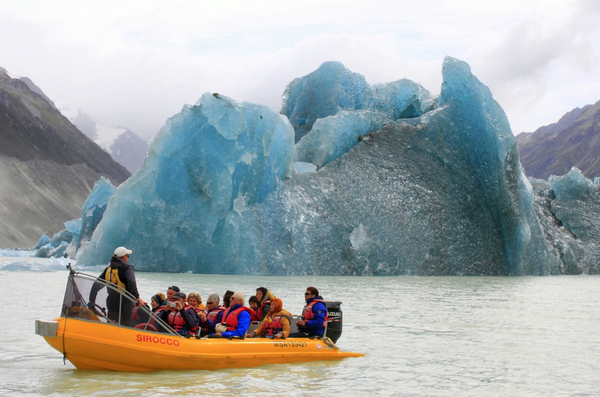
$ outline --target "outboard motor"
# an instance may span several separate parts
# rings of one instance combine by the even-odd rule
[[[326,307],[328,312],[328,316],[326,332],[326,336],[331,339],[335,344],[337,341],[340,337],[342,333],[342,329],[343,319],[341,307],[342,302],[338,301],[325,301]]]

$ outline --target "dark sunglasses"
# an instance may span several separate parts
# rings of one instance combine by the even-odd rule
[[[304,292],[306,293],[303,295],[308,296],[310,296],[312,294],[308,292]]]
[[[213,304],[213,302],[209,301],[205,302],[208,304]]]

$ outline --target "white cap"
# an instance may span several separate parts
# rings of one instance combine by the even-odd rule
[[[132,251],[127,249],[124,247],[117,247],[114,252],[114,256],[121,258],[122,257],[126,255],[130,255],[132,252]]]

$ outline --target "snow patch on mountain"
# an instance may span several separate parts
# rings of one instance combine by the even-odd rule
[[[137,171],[145,159],[147,152],[147,142],[127,128],[119,126],[115,127],[108,126],[95,120],[85,113],[80,110],[75,111],[65,106],[60,109],[64,116],[68,118],[78,129],[91,139],[114,159],[126,168],[133,174]]]

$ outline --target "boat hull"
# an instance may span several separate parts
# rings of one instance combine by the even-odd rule
[[[118,326],[86,320],[62,317],[54,320],[58,322],[55,336],[43,336],[49,344],[64,355],[76,368],[84,370],[108,370],[142,372],[161,370],[214,370],[228,368],[253,367],[266,364],[277,364],[323,360],[335,360],[350,357],[358,357],[364,354],[340,351],[336,346],[321,339],[295,338],[284,340],[273,340],[266,338],[236,339],[230,340],[219,338],[200,339],[188,338]]]

